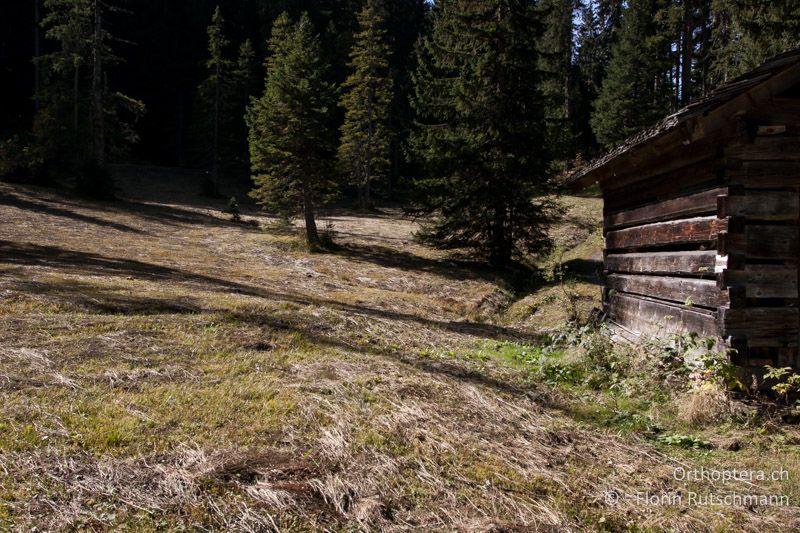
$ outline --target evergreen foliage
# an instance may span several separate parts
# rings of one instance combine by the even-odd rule
[[[223,28],[224,21],[218,5],[212,18],[212,24],[208,27],[209,49],[209,58],[205,65],[210,75],[200,88],[200,93],[212,109],[211,142],[211,177],[210,192],[214,195],[218,194],[218,188],[220,157],[220,141],[221,117],[224,112],[222,108],[227,74],[230,67],[230,61],[224,57],[224,50],[230,43],[224,35]]]
[[[608,148],[662,119],[671,109],[673,87],[667,74],[671,63],[671,42],[666,30],[668,25],[654,16],[666,6],[666,0],[630,0],[624,13],[618,39],[612,49],[612,57],[591,117],[591,124],[598,141]]]
[[[547,174],[551,157],[546,145],[545,98],[541,91],[542,74],[539,67],[539,39],[542,34],[540,14],[530,2],[519,0],[443,0],[435,6],[432,33],[422,44],[420,64],[414,77],[415,91],[414,104],[420,118],[419,126],[412,138],[413,151],[425,166],[426,178],[417,181],[423,210],[435,215],[435,221],[426,225],[420,237],[442,247],[471,249],[487,257],[493,264],[502,265],[523,254],[544,252],[548,245],[547,229],[557,214],[557,207],[549,196],[551,185]]]
[[[53,176],[72,176],[76,178],[78,188],[91,192],[104,191],[102,196],[109,196],[113,187],[110,182],[110,175],[102,169],[108,156],[117,157],[124,155],[126,147],[139,140],[133,126],[144,111],[144,103],[108,89],[106,68],[120,62],[110,44],[116,40],[107,29],[106,18],[122,11],[107,3],[96,0],[44,0],[45,15],[42,22],[46,37],[56,44],[52,51],[36,58],[42,73],[42,84],[38,99],[40,106],[34,121],[32,145],[29,149],[30,163],[37,171]],[[97,185],[102,178],[109,182],[101,186]]]
[[[576,71],[573,100],[573,127],[575,132],[576,150],[579,156],[591,157],[598,151],[598,144],[589,122],[594,103],[597,99],[611,59],[613,45],[616,41],[621,21],[621,16],[623,9],[622,0],[601,0],[596,2],[586,2],[579,5],[577,11],[579,23],[575,36],[577,50],[574,57]]]
[[[332,190],[330,169],[337,160],[367,207],[376,198],[403,198],[414,182],[420,209],[434,216],[421,235],[440,246],[472,249],[498,263],[546,248],[545,228],[557,210],[549,203],[547,174],[560,171],[572,160],[590,158],[748,70],[774,54],[800,45],[800,8],[794,0],[386,0],[136,0],[40,0],[24,8],[20,2],[0,2],[0,54],[5,106],[0,107],[0,173],[16,180],[66,178],[88,193],[109,195],[114,188],[104,163],[123,160],[207,168],[210,192],[217,193],[222,183],[256,174],[256,197],[285,216],[294,216],[309,206],[309,231],[313,233],[313,208]],[[304,11],[305,40],[313,46],[303,51],[294,23]],[[144,103],[116,91],[117,86],[147,101],[152,111],[139,123]],[[263,97],[261,65],[265,56],[272,71]],[[263,49],[269,32],[284,36]],[[342,88],[338,107],[333,88]],[[142,131],[143,142],[130,152]]]
[[[315,220],[315,206],[319,200],[331,191],[332,185],[329,179],[330,165],[333,155],[330,116],[335,100],[334,88],[326,80],[326,67],[322,59],[319,36],[315,35],[309,17],[303,14],[297,23],[292,23],[285,12],[275,22],[269,45],[265,91],[261,98],[253,100],[247,115],[252,170],[255,187],[250,194],[259,202],[288,219],[302,213],[305,220],[307,241],[313,248],[320,243]]]
[[[360,31],[355,36],[355,42],[350,54],[352,73],[344,83],[344,92],[340,104],[345,110],[345,119],[341,131],[341,141],[339,149],[339,160],[353,183],[358,187],[360,208],[372,207],[371,185],[373,181],[386,179],[390,163],[390,126],[389,122],[392,98],[392,81],[389,75],[389,58],[390,49],[386,41],[385,17],[379,0],[368,0],[358,17]]]
[[[212,17],[212,24],[207,28],[208,42],[208,57],[205,63],[206,77],[197,88],[197,108],[193,127],[196,163],[207,169],[209,175],[204,191],[213,197],[220,194],[219,185],[221,176],[229,177],[249,175],[249,163],[247,141],[247,130],[244,115],[255,85],[256,61],[255,51],[250,40],[246,39],[239,46],[237,57],[231,58],[231,41],[226,37],[225,21],[218,5]]]
[[[795,0],[712,0],[713,23],[711,39],[713,62],[710,69],[711,83],[715,84],[729,80],[753,68],[769,57],[800,45],[800,4]]]
[[[573,64],[574,41],[573,36],[573,18],[578,3],[574,0],[542,0],[540,4],[544,18],[544,33],[540,38],[540,64],[543,75],[541,82],[543,94],[546,102],[545,115],[547,123],[548,144],[553,151],[553,156],[559,160],[568,160],[575,152],[575,133],[571,125],[574,108],[574,96],[575,70]]]

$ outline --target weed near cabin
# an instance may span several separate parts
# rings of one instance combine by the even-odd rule
[[[691,435],[688,430],[701,429],[710,434],[719,423],[729,423],[732,428],[752,426],[754,420],[732,408],[731,390],[741,389],[741,385],[725,352],[719,350],[713,340],[693,335],[678,336],[665,340],[652,339],[640,344],[614,343],[603,328],[571,324],[536,344],[523,344],[511,342],[487,342],[478,350],[456,356],[479,361],[496,360],[523,370],[529,383],[543,383],[568,394],[560,396],[573,417],[586,423],[640,435],[657,444],[682,447],[680,439],[660,439],[665,435]]]

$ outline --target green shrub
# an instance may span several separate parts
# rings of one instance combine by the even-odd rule
[[[228,202],[226,212],[231,215],[234,222],[241,222],[241,214],[240,207],[238,201],[236,197],[231,197]]]
[[[800,392],[800,374],[794,372],[791,367],[776,368],[768,365],[765,367],[766,371],[764,378],[768,380],[776,380],[776,383],[771,386],[771,389],[778,394],[779,398],[788,402],[789,394]],[[799,399],[796,403],[800,403]]]

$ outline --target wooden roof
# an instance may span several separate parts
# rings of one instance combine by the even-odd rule
[[[763,100],[786,88],[786,77],[790,83],[796,83],[800,78],[800,47],[775,56],[756,68],[720,86],[707,96],[670,115],[655,125],[631,137],[604,155],[576,169],[566,176],[564,183],[573,189],[581,189],[598,182],[602,183],[616,174],[614,167],[626,164],[626,157],[657,141],[675,147],[680,145],[687,146],[709,134],[714,128],[705,124],[723,108],[737,107],[736,103],[742,103],[741,107],[753,108]],[[784,83],[778,83],[779,90],[762,91],[761,95],[752,95],[751,91],[760,86],[767,86],[780,77]],[[673,135],[674,139],[664,139],[682,129],[683,135]],[[787,71],[791,71],[787,77]]]

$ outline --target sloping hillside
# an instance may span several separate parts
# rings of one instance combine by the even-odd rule
[[[177,531],[184,530],[464,530],[487,531],[631,529],[793,530],[799,525],[797,507],[654,505],[625,499],[638,491],[685,491],[697,485],[704,492],[797,492],[796,484],[687,483],[674,478],[675,469],[707,465],[788,469],[793,481],[800,472],[790,441],[761,440],[762,451],[744,456],[723,449],[698,453],[673,450],[592,415],[597,398],[577,394],[555,382],[537,381],[518,356],[539,345],[539,329],[552,329],[567,315],[556,283],[507,307],[486,304],[509,289],[496,274],[452,261],[411,241],[415,224],[390,211],[366,217],[334,212],[330,217],[338,250],[328,254],[309,254],[293,231],[254,212],[245,212],[245,224],[232,224],[219,208],[190,195],[163,193],[150,179],[128,182],[129,202],[97,204],[43,190],[0,184],[0,529]],[[577,223],[563,229],[564,261],[585,280],[577,285],[588,308],[597,289],[589,276],[597,251],[591,220],[598,210],[597,199],[574,199]]]

